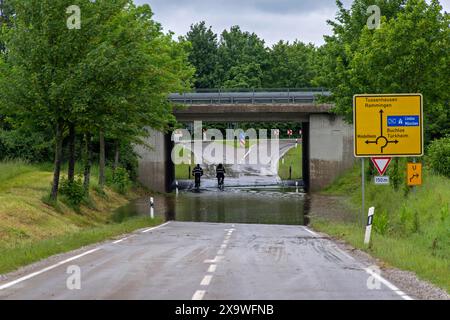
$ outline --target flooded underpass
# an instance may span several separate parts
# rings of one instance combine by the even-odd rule
[[[309,224],[308,213],[308,207],[309,203],[307,195],[298,188],[272,186],[268,187],[251,187],[227,188],[223,191],[214,188],[203,189],[198,192],[187,190],[181,190],[177,193],[165,195],[154,195],[154,215],[162,217],[167,221],[173,220],[180,221],[232,223],[299,225],[305,225]],[[117,210],[113,215],[112,220],[116,222],[120,222],[128,218],[139,215],[150,215],[150,198],[146,197],[134,201],[128,205]]]

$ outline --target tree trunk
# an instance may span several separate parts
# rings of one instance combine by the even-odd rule
[[[52,201],[57,201],[59,186],[61,167],[62,157],[63,135],[63,125],[62,121],[58,121],[56,128],[56,136],[55,151],[54,168],[52,188],[51,192],[51,196],[50,196]]]
[[[69,152],[68,173],[68,181],[70,182],[74,182],[75,172],[75,142],[76,136],[75,125],[71,123],[69,126]]]
[[[99,185],[101,189],[103,189],[105,184],[105,143],[104,134],[103,130],[100,130],[99,137],[100,146],[99,161]]]
[[[90,177],[92,162],[92,142],[91,135],[92,134],[88,133],[85,136],[85,153],[84,174],[84,180],[83,184],[84,190],[86,195],[89,195]]]
[[[114,172],[119,165],[120,149],[120,145],[119,140],[116,140],[115,143],[115,153],[114,164],[114,168],[113,166]]]

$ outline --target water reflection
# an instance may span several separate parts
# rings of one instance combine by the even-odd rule
[[[309,223],[306,208],[307,196],[294,188],[272,188],[245,188],[227,189],[223,191],[213,190],[204,190],[200,192],[180,191],[177,197],[175,194],[154,196],[155,200],[155,216],[163,216],[165,220],[208,222],[241,223],[276,224],[297,225],[304,225]],[[112,218],[115,222],[119,222],[129,217],[137,215],[149,215],[149,197],[140,199],[116,211]]]

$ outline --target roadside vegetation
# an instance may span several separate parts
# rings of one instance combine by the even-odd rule
[[[397,185],[379,186],[373,184],[370,180],[366,181],[366,199],[365,208],[375,207],[375,214],[373,222],[373,235],[370,247],[366,248],[363,242],[365,228],[362,227],[361,216],[361,189],[360,164],[338,179],[322,193],[342,196],[348,210],[345,214],[353,217],[353,223],[321,218],[312,218],[312,224],[314,228],[347,241],[352,245],[364,250],[381,259],[388,265],[415,272],[419,277],[443,288],[450,292],[450,183],[448,167],[445,172],[440,170],[450,159],[448,139],[442,139],[437,143],[447,151],[444,155],[441,148],[437,149],[430,147],[425,163],[423,175],[423,185],[412,189],[406,186],[406,158],[399,161],[397,170],[394,161],[386,174],[392,178],[398,175],[401,182]],[[432,165],[436,153],[443,157],[436,163],[437,168]],[[367,211],[364,216],[364,224],[367,218]],[[370,172],[371,168],[367,166],[366,170]]]
[[[296,148],[295,147],[289,150],[284,156],[280,158],[278,165],[278,173],[279,177],[283,180],[296,180],[302,178],[302,145],[298,144]]]
[[[52,180],[51,164],[30,165],[24,162],[1,162],[0,167],[0,274],[13,270],[23,265],[34,262],[52,255],[79,248],[86,245],[104,240],[136,229],[161,223],[158,219],[140,218],[133,218],[120,223],[114,223],[111,219],[111,215],[115,209],[127,204],[129,200],[137,197],[144,191],[137,189],[118,190],[111,179],[101,193],[96,186],[98,182],[95,177],[91,187],[91,191],[88,197],[83,196],[80,204],[74,205],[71,199],[62,195],[57,205],[47,205],[48,189]],[[126,191],[121,193],[115,191]]]

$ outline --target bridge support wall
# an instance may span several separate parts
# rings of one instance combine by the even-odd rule
[[[338,176],[344,171],[350,168],[354,165],[355,159],[353,155],[353,135],[352,126],[345,123],[342,117],[331,114],[310,114],[309,129],[309,190],[313,191],[317,191],[327,186]]]
[[[171,152],[172,149],[170,135],[149,128],[150,135],[146,140],[146,142],[151,148],[138,145],[135,146],[135,152],[139,155],[138,176],[138,181],[144,186],[154,191],[161,192],[170,192],[174,174],[174,169],[170,160]]]

